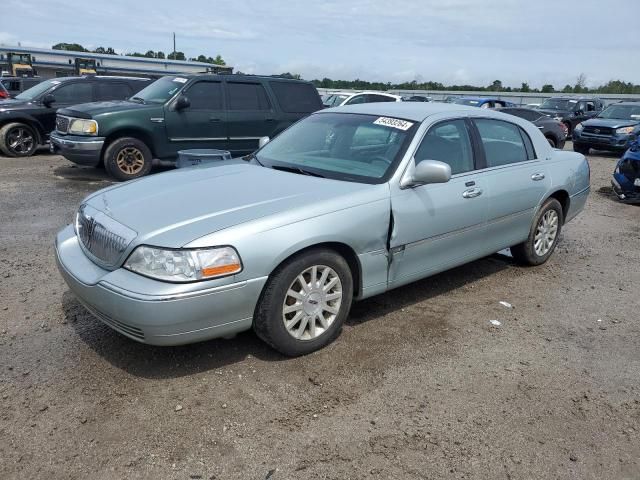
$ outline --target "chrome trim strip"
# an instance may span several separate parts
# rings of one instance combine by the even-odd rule
[[[218,137],[196,138],[183,138],[179,137],[181,138],[170,138],[170,141],[174,142],[185,141],[226,141],[228,137]]]
[[[418,240],[404,245],[405,248],[412,248],[427,242],[439,240],[473,230],[479,227],[483,227],[488,224],[485,222],[480,223],[465,227],[452,231]],[[402,247],[402,245],[392,247],[397,248]]]
[[[570,196],[570,198],[572,198],[576,196],[580,195],[588,191],[590,191],[590,185],[580,191]]]
[[[261,140],[259,139],[263,137],[244,137],[241,136],[237,137],[229,137],[230,140]]]
[[[162,123],[166,120],[164,118],[160,117],[151,117],[150,120],[151,122],[158,123]]]

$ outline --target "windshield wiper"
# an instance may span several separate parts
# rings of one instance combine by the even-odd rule
[[[145,104],[145,100],[144,99],[140,97],[135,96],[130,98],[129,99],[129,100],[137,103]]]
[[[264,167],[265,165],[262,164],[257,157],[257,156],[255,153],[251,153],[241,158],[249,163],[251,160],[255,160],[258,164],[259,165]]]
[[[303,169],[299,167],[296,167],[278,166],[275,165],[270,168],[277,170],[300,174],[322,178],[326,178],[323,175]]]

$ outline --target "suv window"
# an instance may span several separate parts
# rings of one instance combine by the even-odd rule
[[[92,83],[88,82],[76,82],[74,83],[69,83],[62,85],[55,89],[52,93],[54,96],[57,104],[78,104],[92,102]]]
[[[367,103],[367,95],[363,94],[359,95],[357,95],[353,97],[345,103],[345,105],[349,105]]]
[[[416,164],[424,160],[436,160],[444,162],[450,165],[452,174],[464,173],[474,169],[473,157],[471,144],[465,121],[461,120],[452,120],[439,123],[429,129],[417,150],[414,156]]]
[[[382,95],[373,94],[369,94],[368,97],[368,101],[371,102],[395,102],[396,100],[395,98]]]
[[[523,162],[529,159],[519,126],[504,121],[487,119],[478,119],[474,121],[478,129],[484,148],[488,167],[502,166],[514,163]]]
[[[185,91],[185,95],[189,98],[191,105],[189,110],[222,110],[222,87],[221,82],[200,81],[193,84]]]
[[[227,82],[227,106],[228,110],[270,110],[271,107],[264,87],[258,83],[241,83]]]
[[[270,81],[270,86],[282,110],[287,113],[310,113],[322,109],[322,103],[319,98],[317,91],[313,85],[304,83],[277,81]],[[340,96],[335,95],[336,99]]]
[[[116,82],[96,82],[96,101],[121,100],[131,96],[131,91],[129,87],[126,83]]]

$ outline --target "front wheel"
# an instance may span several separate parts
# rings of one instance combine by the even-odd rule
[[[554,198],[549,198],[542,206],[534,218],[528,238],[522,243],[511,247],[511,252],[515,260],[522,264],[535,266],[540,265],[547,261],[553,252],[557,244],[563,223],[563,211],[560,202]]]
[[[574,142],[573,146],[573,150],[586,156],[588,155],[590,151],[590,147],[588,146],[577,144]]]
[[[258,336],[275,349],[288,356],[305,355],[321,348],[333,341],[338,335],[350,309],[353,293],[353,278],[348,264],[344,258],[331,250],[323,249],[315,249],[303,253],[288,260],[276,270],[269,280],[259,301],[254,318],[254,329]]]
[[[38,146],[37,136],[34,130],[28,125],[21,123],[10,123],[0,128],[0,151],[5,155],[9,157],[27,157],[34,154]]]
[[[136,138],[128,137],[124,137],[115,140],[110,143],[106,149],[104,155],[104,163],[106,170],[111,176],[120,181],[124,181],[134,179],[146,175],[150,172],[152,164],[152,155],[150,150],[144,142]]]

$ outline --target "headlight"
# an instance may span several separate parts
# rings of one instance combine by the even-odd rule
[[[578,123],[574,129],[574,131],[579,132],[583,130],[583,128],[584,128],[582,123]]]
[[[98,131],[98,125],[95,120],[79,119],[73,119],[70,123],[68,131],[69,133],[89,135],[97,135]]]
[[[616,129],[616,134],[625,134],[627,135],[632,134],[635,128],[634,126],[630,126],[628,127],[624,127]]]
[[[134,250],[125,263],[124,268],[142,275],[163,281],[176,282],[190,282],[215,278],[238,273],[242,270],[241,260],[235,249],[231,247],[223,247],[207,249],[178,249],[174,250],[145,246],[140,246]]]

